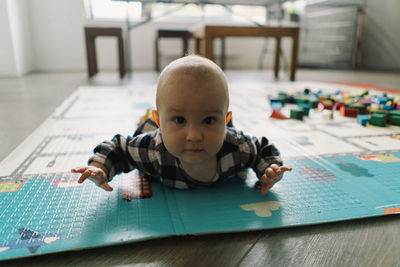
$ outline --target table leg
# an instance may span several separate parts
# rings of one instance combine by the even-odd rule
[[[203,42],[204,50],[204,56],[209,59],[212,60],[213,60],[213,38],[211,36],[207,36],[207,34],[204,39],[204,44]]]
[[[122,35],[118,37],[118,50],[119,64],[119,68],[120,78],[123,78],[126,72],[125,66],[124,49],[123,40]]]
[[[275,55],[274,70],[274,74],[275,78],[278,78],[279,70],[280,66],[280,43],[281,39],[280,37],[276,37],[276,44]]]
[[[159,46],[159,39],[160,38],[156,37],[155,42],[155,68],[156,72],[160,72],[160,63]]]
[[[295,74],[297,66],[298,52],[298,38],[299,40],[298,32],[294,37],[293,35],[292,53],[290,68],[290,81],[294,81],[295,79]]]

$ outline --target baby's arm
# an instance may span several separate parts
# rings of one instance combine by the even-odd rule
[[[96,162],[91,162],[89,166],[78,167],[71,170],[74,173],[81,173],[81,175],[78,181],[78,183],[82,183],[87,179],[89,178],[89,180],[93,181],[96,185],[102,188],[107,191],[112,191],[113,189],[108,183],[108,177],[107,175],[108,171],[103,164]]]
[[[278,181],[282,178],[284,172],[287,171],[291,171],[292,169],[293,168],[282,166],[277,165],[279,164],[271,164],[266,168],[264,173],[261,177],[260,179],[261,185],[261,194],[264,195],[267,193],[268,189],[269,189]]]
[[[94,149],[94,153],[89,160],[88,166],[85,166],[74,168],[71,171],[75,173],[82,173],[77,183],[82,183],[88,178],[98,186],[107,191],[111,191],[114,189],[107,183],[112,179],[114,175],[123,172],[128,172],[136,167],[130,163],[130,156],[128,152],[128,148],[130,137],[126,138],[120,135],[115,135],[112,140],[102,142]]]
[[[259,138],[253,137],[248,137],[248,143],[252,144],[248,150],[250,151],[254,150],[254,158],[249,157],[251,163],[250,167],[254,170],[259,180],[256,184],[256,188],[261,189],[261,192],[263,195],[267,193],[268,189],[270,188],[282,178],[284,172],[293,170],[289,167],[282,166],[282,161],[279,150],[264,137]],[[252,145],[256,149],[252,150]]]

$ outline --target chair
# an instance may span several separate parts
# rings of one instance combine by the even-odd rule
[[[93,77],[98,71],[97,62],[95,42],[95,38],[99,36],[115,36],[118,41],[118,48],[119,70],[120,78],[123,78],[126,72],[125,65],[124,46],[123,48],[122,28],[115,28],[93,27],[85,27],[85,35],[87,56],[88,74],[89,78]]]
[[[161,29],[157,30],[157,35],[155,41],[155,68],[158,73],[160,70],[160,56],[161,56],[159,48],[159,42],[161,38],[181,38],[182,40],[183,47],[182,48],[182,56],[183,56],[188,53],[188,43],[190,38],[192,38],[192,34],[190,31],[186,30],[174,30],[164,29]]]

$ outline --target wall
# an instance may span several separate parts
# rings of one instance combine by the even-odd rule
[[[373,0],[367,0],[363,36],[362,65],[366,68],[373,69],[375,68],[393,70],[400,70],[400,1],[396,0],[383,0],[379,1]]]
[[[26,0],[8,0],[8,9],[10,16],[10,26],[12,38],[14,46],[14,50],[16,65],[16,72],[18,76],[24,75],[26,73],[34,69],[34,56],[33,49],[29,27],[29,15],[27,7]]]
[[[8,13],[7,2],[5,1],[0,1],[0,32],[2,33],[0,45],[0,76],[17,76],[17,70],[15,58],[13,50],[13,45],[11,33]]]
[[[80,70],[84,69],[86,62],[84,47],[83,28],[85,20],[85,16],[83,4],[83,0],[28,0],[30,13],[30,25],[33,41],[34,53],[36,57],[36,71],[61,71]]]
[[[2,40],[0,43],[0,76],[21,76],[30,71],[34,68],[34,59],[32,49],[31,37],[29,33],[29,16],[28,16],[26,0],[7,0],[5,1],[0,1],[0,31],[2,34]]]

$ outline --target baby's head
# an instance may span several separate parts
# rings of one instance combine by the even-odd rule
[[[230,118],[230,112],[228,112],[229,100],[228,86],[225,75],[221,69],[214,63],[210,60],[197,56],[191,55],[176,60],[169,64],[161,73],[158,82],[156,100],[156,104],[157,110],[153,112],[153,116],[160,129],[164,143],[168,151],[182,161],[189,163],[203,162],[216,154],[222,146],[225,135],[225,127]]]
[[[225,101],[227,111],[229,104],[228,86],[225,75],[221,68],[212,61],[208,59],[195,55],[190,55],[178,59],[172,62],[164,68],[159,77],[158,81],[156,101],[157,108],[158,110],[165,100],[165,95],[168,95],[168,90],[173,90],[177,87],[171,86],[171,84],[179,83],[185,90],[192,91],[200,90],[202,94],[207,94],[211,92],[218,92],[223,93],[221,96]],[[209,82],[215,83],[215,87],[213,88],[206,87]]]

